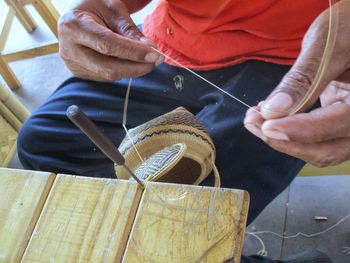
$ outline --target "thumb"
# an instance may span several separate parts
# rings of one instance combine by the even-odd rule
[[[156,48],[157,48],[156,44],[152,41],[146,38],[135,24],[130,15],[130,13],[126,5],[121,1],[117,1],[109,10],[108,20],[106,19],[107,26],[113,31],[118,34],[129,39],[132,39],[137,41],[141,41],[142,44]],[[155,64],[156,66],[164,62],[164,57],[157,53],[151,52],[149,55],[148,59],[152,61],[156,60]]]
[[[331,45],[326,45],[328,36],[329,20],[329,11],[324,11],[312,24],[304,38],[302,48],[300,54],[295,63],[288,73],[284,76],[281,82],[261,105],[261,110],[262,116],[266,119],[280,118],[292,114],[296,109],[299,111],[304,111],[309,108],[315,103],[322,92],[331,80],[336,78],[337,65],[332,65],[331,59],[327,66],[327,70],[323,71],[321,67],[325,64],[323,59],[324,55],[330,57],[330,53],[333,49]],[[314,93],[309,97],[310,92]],[[304,98],[309,98],[305,101],[303,101]]]
[[[152,46],[156,45],[150,40],[146,41],[146,39],[142,33],[132,20],[130,13],[126,5],[121,1],[116,1],[113,6],[110,6],[109,13],[107,17],[105,18],[105,22],[110,29],[116,33],[130,39],[139,40],[143,41],[147,44],[151,44]]]

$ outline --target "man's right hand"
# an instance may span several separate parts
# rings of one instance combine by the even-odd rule
[[[68,68],[78,77],[98,81],[112,81],[127,77],[135,77],[143,75],[149,72],[163,61],[163,57],[151,49],[150,46],[155,46],[151,41],[146,39],[138,29],[132,20],[127,6],[121,0],[81,0],[74,3],[69,10],[60,19],[58,24],[59,44],[59,52]]]

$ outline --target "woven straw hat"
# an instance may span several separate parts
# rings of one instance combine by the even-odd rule
[[[119,146],[119,150],[126,160],[126,165],[141,179],[148,181],[155,181],[188,184],[200,184],[214,169],[215,181],[215,186],[220,186],[220,178],[217,170],[215,164],[216,153],[214,144],[208,133],[196,119],[194,115],[182,107],[180,107],[172,111],[147,122],[139,126],[129,130],[129,136],[126,136]],[[120,166],[115,166],[116,174],[119,179],[129,179],[129,174]]]

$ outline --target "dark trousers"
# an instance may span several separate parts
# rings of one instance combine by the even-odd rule
[[[179,106],[183,106],[194,113],[210,134],[215,144],[217,152],[216,163],[221,176],[222,187],[243,189],[249,192],[251,199],[248,224],[281,192],[289,185],[304,163],[297,159],[272,150],[259,139],[249,133],[243,126],[243,119],[247,108],[185,70],[164,64],[142,77],[133,79],[129,105],[127,127],[133,127],[172,110]],[[79,105],[117,146],[125,135],[122,125],[123,106],[128,83],[128,79],[110,83],[100,83],[71,77],[61,85],[47,101],[27,121],[22,128],[18,140],[18,153],[23,166],[28,169],[90,176],[115,178],[112,162],[103,155],[65,116],[66,108],[73,104]],[[250,105],[255,105],[266,97],[279,82],[290,67],[256,61],[249,61],[232,67],[199,73],[204,77]],[[214,185],[211,176],[203,184]],[[255,262],[251,257],[244,262]]]

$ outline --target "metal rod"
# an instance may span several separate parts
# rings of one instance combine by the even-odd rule
[[[117,148],[110,139],[105,136],[97,126],[93,123],[91,119],[87,117],[85,113],[76,105],[72,105],[67,109],[66,114],[69,119],[87,136],[88,136],[91,141],[111,160],[115,163],[124,167],[128,172],[135,180],[136,182],[140,184],[143,189],[145,187],[144,183],[137,177],[125,163],[125,159],[124,158]]]
[[[143,182],[133,173],[129,167],[124,164],[123,166],[128,172],[135,180],[136,181],[144,188],[145,188],[145,186],[144,182]]]

